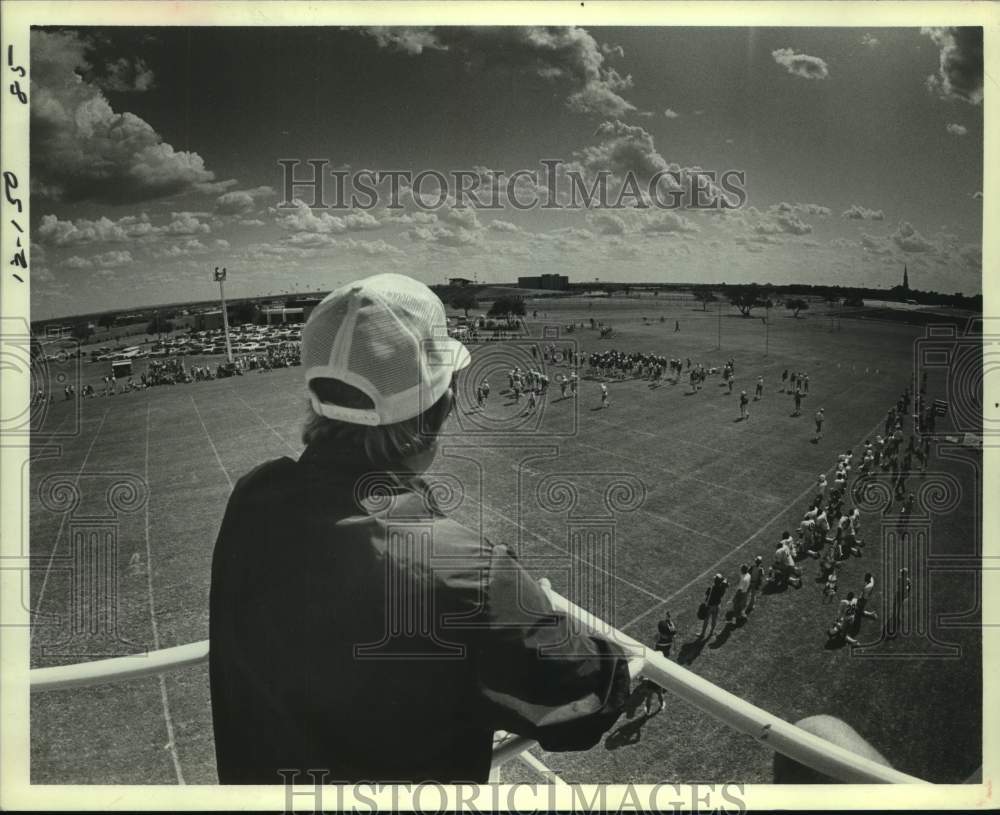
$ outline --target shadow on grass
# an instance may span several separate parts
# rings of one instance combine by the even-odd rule
[[[725,624],[722,630],[717,634],[712,642],[708,647],[714,650],[722,647],[728,640],[732,632],[736,626],[730,622]]]
[[[653,716],[649,715],[642,715],[641,717],[628,721],[612,732],[605,741],[605,748],[610,751],[618,749],[622,747],[638,744],[641,740],[642,734],[642,728],[646,721]]]
[[[693,663],[700,655],[707,643],[707,639],[698,638],[684,643],[678,653],[677,660],[678,664],[688,665]]]

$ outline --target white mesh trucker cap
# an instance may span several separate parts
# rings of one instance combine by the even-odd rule
[[[308,389],[313,411],[328,418],[363,425],[388,425],[410,419],[430,408],[447,391],[454,373],[470,363],[470,354],[463,344],[447,335],[443,302],[425,285],[407,276],[385,273],[355,281],[331,292],[313,311],[302,333],[302,363],[307,387],[312,379],[325,377],[340,380],[369,396],[375,409],[359,409],[321,402],[312,389]]]

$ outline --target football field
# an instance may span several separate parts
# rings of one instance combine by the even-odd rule
[[[958,405],[938,421],[929,468],[907,482],[917,499],[909,548],[898,543],[898,503],[884,513],[877,488],[862,502],[864,555],[842,563],[839,594],[860,590],[865,571],[875,574],[877,620],[864,620],[859,647],[828,647],[826,634],[837,605],[825,602],[816,560],[803,560],[803,586],[763,595],[745,626],[718,625],[717,636],[699,643],[696,608],[716,571],[735,583],[741,565],[761,554],[767,566],[783,530],[795,531],[822,472],[832,479],[836,455],[852,447],[856,457],[915,374],[915,349],[926,329],[897,323],[775,313],[766,327],[760,317],[648,298],[618,302],[546,301],[530,304],[525,338],[473,347],[473,365],[459,377],[459,399],[430,474],[450,515],[490,540],[510,544],[533,573],[634,637],[651,645],[663,611],[670,610],[679,630],[671,658],[731,692],[787,720],[825,712],[848,721],[902,771],[936,782],[963,782],[981,764],[982,702],[979,575],[974,563],[981,550],[981,452],[947,440]],[[300,431],[306,408],[299,367],[70,402],[57,395],[32,439],[30,545],[34,564],[29,602],[38,614],[31,639],[33,668],[174,646],[207,638],[211,548],[235,480],[263,461],[301,453]],[[31,697],[32,783],[216,783],[207,665],[153,677]],[[535,755],[568,782],[768,782],[772,753],[668,695],[665,709],[650,718],[622,719],[600,745],[585,753]],[[555,378],[570,368],[547,363],[550,391],[533,413],[506,392],[509,368],[542,366],[541,347],[549,343],[565,350],[651,352],[715,367],[735,357],[736,387],[731,395],[716,373],[694,394],[685,379],[653,387],[646,379],[607,382],[611,403],[602,409],[598,382],[582,372],[577,398],[561,398]],[[115,613],[88,607],[74,542],[88,528],[112,541],[113,562],[92,568],[86,579],[101,582]],[[881,636],[896,568],[910,563],[915,600],[903,634],[892,641]],[[783,370],[809,373],[809,391],[796,418],[790,395],[779,392]],[[951,368],[928,368],[927,397],[949,399]],[[758,376],[764,376],[764,394],[741,422],[738,391],[752,392]],[[473,387],[486,377],[493,388],[484,411],[474,410]],[[505,780],[538,780],[531,769],[516,761],[503,771]],[[813,414],[822,406],[826,417],[822,440],[813,443]],[[96,364],[86,364],[82,382],[101,381]],[[609,339],[590,327],[590,318],[613,326]]]

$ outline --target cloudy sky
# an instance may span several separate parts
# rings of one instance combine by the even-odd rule
[[[895,284],[907,264],[914,288],[980,293],[983,130],[982,36],[979,29],[811,29],[521,28],[485,29],[111,29],[35,29],[31,39],[32,317],[42,317],[212,297],[211,268],[226,265],[233,295],[328,288],[363,274],[400,270],[432,284],[451,276],[510,282],[520,275],[554,271],[578,280]],[[327,158],[334,169],[477,171],[488,185],[489,171],[541,170],[541,159],[560,159],[589,179],[602,170],[643,180],[661,169],[746,172],[746,206],[725,213],[636,207],[610,211],[576,208],[491,211],[445,206],[429,213],[404,193],[402,209],[330,210],[280,207],[282,159]]]

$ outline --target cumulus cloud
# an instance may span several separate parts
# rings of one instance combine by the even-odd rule
[[[680,114],[669,108],[664,111],[664,116],[669,119],[674,119],[679,118]]]
[[[557,230],[557,233],[562,239],[576,242],[583,241],[591,241],[595,239],[594,233],[587,229],[573,227],[569,227],[561,230]]]
[[[104,65],[104,75],[95,78],[95,82],[103,89],[116,92],[142,92],[154,88],[155,81],[153,73],[142,58],[129,59],[125,56],[108,62]]]
[[[206,234],[211,231],[210,226],[200,220],[204,213],[182,212],[171,213],[171,220],[163,230],[164,234],[175,236],[184,236]]]
[[[669,169],[670,165],[656,149],[652,135],[641,126],[626,124],[617,120],[604,122],[595,130],[595,136],[602,137],[598,145],[590,145],[575,154],[583,168],[593,171],[607,170],[620,178],[631,172],[641,180],[646,180],[659,171]]]
[[[344,223],[347,230],[351,230],[362,231],[382,228],[383,224],[379,221],[367,211],[363,210],[350,213],[344,217]]]
[[[432,50],[448,50],[448,46],[438,40],[438,36],[433,29],[412,27],[371,27],[365,29],[365,33],[374,38],[380,47],[391,47],[411,55],[421,55],[425,49]]]
[[[97,83],[82,78],[91,71],[87,56],[88,42],[74,31],[31,31],[32,72],[31,85],[32,90],[30,139],[33,192],[54,199],[68,201],[89,200],[113,204],[141,202],[199,189],[219,191],[231,182],[217,183],[197,152],[177,151],[145,121],[132,113],[114,111]]]
[[[881,255],[892,254],[892,249],[887,238],[882,236],[873,236],[863,232],[860,237],[860,244],[865,251],[872,254]]]
[[[517,233],[522,231],[517,225],[505,220],[495,219],[489,223],[489,229],[499,232],[508,233]]]
[[[580,27],[502,26],[482,27],[465,26],[430,28],[370,28],[363,30],[381,46],[416,56],[430,50],[455,52],[467,64],[479,63],[533,74],[549,80],[559,80],[569,84],[570,93],[566,100],[567,107],[574,112],[618,117],[637,109],[618,93],[632,86],[632,76],[622,76],[612,68],[604,67],[605,56],[612,54],[625,55],[620,46],[602,48],[586,30]]]
[[[957,136],[963,136],[968,133],[968,129],[963,125],[955,123],[950,123],[946,125],[946,130],[949,134]]]
[[[209,248],[203,242],[196,238],[191,239],[155,249],[152,253],[154,257],[161,259],[174,259],[187,256],[193,254],[197,254],[207,252]],[[228,243],[227,246],[217,248],[228,248]]]
[[[753,225],[752,230],[757,236],[783,233],[795,235],[804,235],[813,232],[813,226],[800,218],[797,213],[801,211],[816,214],[823,214],[823,210],[829,212],[828,208],[813,204],[793,204],[782,202],[769,209],[762,219]],[[750,215],[758,215],[755,209]]]
[[[831,215],[831,210],[827,207],[813,203],[799,203],[780,202],[770,208],[771,213],[788,214],[801,213],[825,217]]]
[[[174,212],[167,223],[155,225],[146,213],[135,216],[124,216],[115,220],[103,216],[94,220],[82,218],[73,220],[60,220],[55,214],[43,215],[34,235],[41,245],[63,247],[95,243],[118,243],[134,241],[154,241],[164,237],[189,236],[209,233],[212,228],[201,220],[207,213]]]
[[[925,238],[908,222],[901,222],[896,232],[892,234],[891,238],[896,245],[905,252],[912,253],[921,253],[933,251],[935,248],[934,244]]]
[[[257,206],[257,200],[274,194],[273,188],[266,186],[260,186],[252,189],[240,190],[232,190],[221,195],[216,199],[215,210],[219,215],[245,215],[253,211]]]
[[[690,233],[699,232],[700,228],[696,224],[672,211],[666,210],[657,210],[649,213],[643,220],[640,226],[640,231],[650,234]]]
[[[776,221],[783,232],[796,235],[803,235],[813,232],[813,226],[801,220],[797,215],[786,213],[779,213],[776,217]]]
[[[881,43],[878,39],[869,33],[865,33],[862,37],[861,44],[867,47],[871,48],[875,48]]]
[[[637,109],[616,92],[634,87],[631,75],[622,78],[613,68],[600,72],[600,78],[588,80],[582,89],[571,94],[567,99],[567,108],[576,113],[621,117]]]
[[[789,74],[812,80],[826,79],[829,73],[827,63],[821,58],[804,54],[797,54],[790,48],[783,48],[772,51],[772,56],[777,64],[784,66]]]
[[[415,226],[403,232],[409,239],[415,242],[439,245],[454,248],[481,247],[485,244],[480,230],[474,231],[460,227],[454,228],[438,225],[430,226]]]
[[[339,233],[346,231],[346,226],[342,218],[323,211],[316,212],[300,199],[293,199],[293,208],[279,210],[288,213],[277,218],[277,223],[284,228],[298,232],[309,232],[322,234]]]
[[[981,191],[977,191],[972,194],[972,198],[975,200],[982,200],[983,198],[983,192]]]
[[[692,191],[697,185],[702,202],[725,199],[735,208],[737,202],[732,195],[724,191],[699,167],[684,167],[666,160],[657,150],[651,133],[639,125],[630,125],[618,120],[609,120],[598,126],[594,134],[601,141],[574,152],[574,160],[565,164],[565,170],[579,173],[592,184],[600,173],[608,173],[620,183],[608,185],[609,196],[613,204],[620,194],[625,202],[637,197],[642,203],[635,206],[650,206],[652,202],[647,191],[648,182],[656,175],[656,194],[661,201],[674,199],[678,206],[691,204]],[[625,182],[630,175],[638,185],[630,188]]]
[[[623,218],[619,215],[608,213],[592,213],[588,215],[588,220],[593,227],[601,234],[608,235],[624,235],[627,230],[626,224]]]
[[[884,220],[884,214],[883,210],[872,210],[858,204],[852,204],[849,208],[842,213],[842,218],[856,220],[873,220],[880,221]]]
[[[151,235],[157,231],[144,212],[141,216],[126,216],[116,220],[112,220],[104,216],[95,220],[85,219],[61,220],[54,214],[43,215],[34,235],[41,245],[62,247],[101,242],[122,242]]]
[[[117,268],[126,265],[131,264],[133,260],[131,253],[126,250],[110,250],[110,251],[96,255],[91,258],[92,263],[98,268],[105,269]]]
[[[337,234],[349,231],[362,231],[382,228],[383,223],[365,210],[354,211],[342,216],[336,216],[324,211],[316,212],[300,199],[293,199],[294,208],[276,211],[288,213],[277,217],[276,222],[284,228],[294,232],[303,232],[319,234]]]
[[[937,73],[927,77],[926,83],[929,90],[945,99],[958,99],[974,105],[981,105],[983,97],[984,59],[983,54],[983,29],[978,27],[922,28],[922,33],[930,37],[939,49],[939,64]]]
[[[441,219],[446,222],[469,230],[477,230],[482,228],[476,210],[469,207],[450,207],[442,210],[441,215]]]
[[[384,255],[403,256],[405,253],[397,247],[381,239],[372,241],[359,240],[351,238],[337,240],[337,244],[341,247],[351,251],[355,251],[370,256]]]

